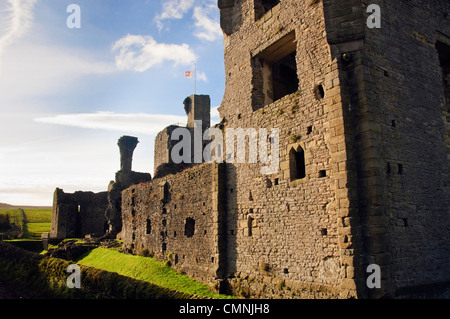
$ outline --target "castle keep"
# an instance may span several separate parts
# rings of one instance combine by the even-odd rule
[[[216,126],[225,133],[231,128],[279,128],[279,169],[271,175],[260,174],[262,163],[232,163],[224,156],[224,162],[193,165],[175,165],[170,156],[174,143],[170,137],[176,126],[168,127],[157,136],[155,144],[155,176],[131,174],[131,166],[125,165],[116,178],[117,188],[110,187],[109,195],[97,194],[102,207],[91,214],[98,216],[97,226],[106,221],[109,234],[120,237],[129,251],[171,261],[172,267],[223,291],[232,291],[248,297],[301,298],[368,298],[422,296],[448,296],[450,283],[450,238],[449,197],[450,129],[449,115],[450,97],[450,2],[437,0],[384,1],[338,0],[310,1],[219,0],[224,41],[226,88],[220,109],[221,123]],[[76,195],[68,195],[56,190],[51,236],[65,236],[69,227],[54,229],[53,225],[64,224],[62,217],[77,215],[77,203],[83,213],[83,205]],[[203,120],[202,132],[210,126],[209,97],[193,95],[183,102],[188,118],[187,128],[192,129],[195,120]],[[377,3],[381,9],[381,28],[368,29],[366,7]],[[366,284],[368,265],[377,264],[381,270],[381,288],[371,289]],[[78,225],[85,225],[83,214],[79,219]]]

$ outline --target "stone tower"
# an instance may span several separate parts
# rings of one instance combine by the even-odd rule
[[[229,282],[237,284],[250,273],[255,278],[248,288],[255,295],[269,272],[290,287],[308,288],[312,296],[369,297],[390,297],[420,294],[444,294],[450,283],[449,212],[449,98],[450,2],[437,0],[387,1],[334,0],[314,1],[222,0],[218,2],[221,12],[221,26],[224,32],[224,47],[226,86],[220,114],[227,119],[226,128],[280,128],[280,171],[270,176],[260,176],[256,165],[239,164],[227,167],[227,185],[232,191],[227,192],[228,275],[241,274]],[[368,265],[381,266],[381,289],[370,289],[366,284]],[[367,6],[371,3],[377,4],[381,11],[381,29],[369,28]]]
[[[345,298],[448,297],[450,288],[449,147],[449,104],[450,2],[441,0],[373,1],[381,10],[381,29],[368,27],[367,1],[357,0],[220,0],[219,4],[224,41],[226,87],[219,113],[224,120],[217,126],[223,135],[240,129],[248,135],[224,145],[244,146],[259,128],[279,130],[279,140],[259,135],[259,140],[278,144],[279,168],[264,174],[262,161],[237,163],[223,150],[225,163],[208,163],[179,169],[153,179],[150,183],[131,187],[122,192],[122,202],[124,245],[133,251],[147,250],[162,261],[172,257],[172,267],[224,291],[229,290],[247,297],[292,298]],[[158,134],[154,163],[167,163],[170,133],[175,125]],[[195,120],[204,118],[204,113],[195,107],[196,97],[184,100],[190,129]]]
[[[120,152],[121,171],[127,172],[131,172],[132,170],[132,163],[133,153],[136,147],[139,142],[137,138],[128,136],[124,136],[119,139],[118,144]]]
[[[191,95],[184,100],[184,106],[186,113],[188,117],[187,127],[192,128],[194,127],[194,121],[202,121],[203,129],[204,130],[210,127],[210,111],[211,107],[210,98],[208,95]]]
[[[194,138],[193,132],[196,121],[202,121],[202,132],[203,132],[210,127],[210,120],[211,104],[209,95],[191,95],[182,102],[188,118],[186,126],[191,131],[191,137]],[[172,164],[173,162],[171,158],[171,151],[173,146],[178,143],[178,140],[173,140],[171,139],[173,131],[182,126],[177,125],[172,125],[167,127],[156,136],[155,143],[155,148],[154,165],[155,173],[162,164]],[[194,145],[193,140],[192,140],[190,145]]]
[[[140,173],[132,170],[132,165],[133,153],[139,142],[137,137],[123,136],[118,140],[118,144],[120,153],[120,170],[115,175],[115,181],[111,181],[108,187],[107,200],[107,207],[104,214],[108,223],[107,236],[114,238],[119,234],[122,228],[122,216],[121,212],[122,200],[122,191],[132,185],[140,183],[145,183],[151,181],[151,174],[147,173]]]

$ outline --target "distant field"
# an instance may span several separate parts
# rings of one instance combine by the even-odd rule
[[[52,210],[50,209],[43,209],[38,208],[34,209],[24,209],[27,219],[29,223],[49,223],[51,222],[51,218]]]
[[[50,206],[25,206],[23,205],[19,206],[9,205],[11,204],[0,203],[0,211],[5,210],[10,210],[22,208],[23,209],[52,209],[52,207]]]
[[[51,220],[52,208],[26,208],[25,206],[24,210],[27,220],[27,224],[28,232],[36,235],[36,237],[40,237],[40,234],[50,232],[51,226]],[[8,214],[10,217],[10,222],[19,225],[21,225],[21,214],[19,208],[10,208],[8,209],[0,209],[0,214],[4,215]]]

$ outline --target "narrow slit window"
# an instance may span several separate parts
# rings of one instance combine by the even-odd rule
[[[148,219],[146,221],[146,234],[149,235],[151,234],[151,221],[152,220]]]
[[[440,65],[442,72],[444,93],[447,104],[450,104],[450,45],[445,44],[445,43],[438,41],[436,44],[436,48],[438,52]]]
[[[251,237],[253,236],[253,226],[254,218],[250,217],[248,217],[248,236]]]

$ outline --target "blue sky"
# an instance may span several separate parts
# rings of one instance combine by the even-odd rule
[[[134,135],[141,141],[134,154],[133,170],[153,173],[153,151],[155,134],[169,124],[186,122],[182,101],[194,92],[194,79],[185,79],[184,73],[197,65],[197,94],[211,95],[213,121],[218,119],[216,108],[220,105],[224,90],[223,37],[219,25],[219,11],[215,0],[5,0],[0,1],[0,202],[21,205],[52,205],[52,193],[57,186],[70,193],[79,190],[104,191],[119,167],[119,155],[117,140],[123,135]],[[80,6],[81,28],[68,28],[67,19],[73,13],[66,10],[71,3]]]

